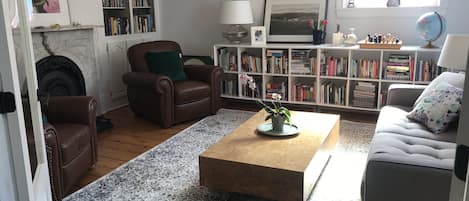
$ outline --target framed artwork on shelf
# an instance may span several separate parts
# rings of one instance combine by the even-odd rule
[[[267,42],[312,42],[313,39],[312,34],[313,34],[312,27],[318,24],[322,20],[326,19],[326,0],[292,0],[288,1],[282,0],[266,0],[264,18],[264,25],[266,29],[267,37]]]
[[[54,24],[66,25],[70,25],[70,20],[68,4],[67,0],[27,0],[28,4],[28,7],[30,11],[31,25],[32,27],[41,26],[50,26]]]
[[[265,27],[263,26],[252,26],[251,29],[251,45],[265,45],[267,40]]]

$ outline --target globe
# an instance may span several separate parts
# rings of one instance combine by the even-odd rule
[[[420,38],[428,42],[429,43],[425,46],[422,47],[427,48],[437,48],[431,44],[431,42],[437,40],[446,30],[446,22],[445,18],[436,12],[428,12],[419,17],[416,28],[418,34]]]

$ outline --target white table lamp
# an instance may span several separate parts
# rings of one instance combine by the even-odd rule
[[[246,24],[252,24],[253,22],[252,8],[251,7],[250,1],[246,0],[239,0],[235,1],[224,1],[221,7],[220,23],[223,24],[230,25],[225,29],[223,33],[223,37],[227,39],[233,43],[240,43],[242,39],[248,35],[248,30],[241,25]]]
[[[469,44],[469,35],[465,34],[466,35],[460,34],[448,34],[442,49],[437,65],[443,67],[451,69],[460,70],[466,70],[468,60]]]

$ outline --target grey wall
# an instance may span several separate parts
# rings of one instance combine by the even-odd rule
[[[212,55],[212,48],[213,44],[223,41],[221,34],[223,28],[218,23],[220,3],[224,0],[198,0],[194,1],[182,0],[160,0],[162,32],[162,39],[178,41],[182,46],[185,54],[204,55]],[[418,37],[415,32],[415,22],[418,17],[405,18],[393,17],[357,18],[341,19],[337,18],[335,7],[336,0],[329,0],[328,17],[329,22],[328,29],[328,37],[327,42],[331,41],[330,37],[337,23],[341,24],[343,32],[348,30],[348,28],[353,27],[357,29],[356,33],[359,38],[364,38],[368,32],[392,32],[399,35],[406,45],[419,45],[423,43]],[[469,23],[465,20],[469,19],[469,1],[465,0],[449,0],[446,15],[448,27],[447,32],[452,33],[469,33]],[[264,0],[251,0],[253,10],[255,25],[263,25]],[[436,43],[439,44],[443,43],[445,37],[441,37]]]

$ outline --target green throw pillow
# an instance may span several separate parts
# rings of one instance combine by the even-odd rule
[[[182,60],[181,55],[178,51],[168,51],[166,52],[148,52],[145,54],[145,58],[149,67],[151,72],[157,74],[161,74],[169,77],[173,81],[182,81],[187,80],[186,74],[184,73]]]

